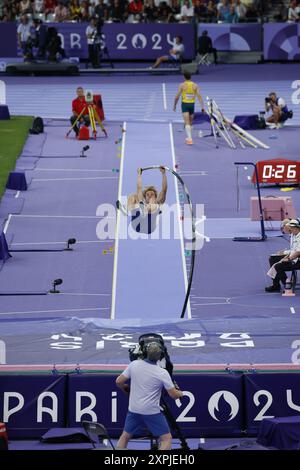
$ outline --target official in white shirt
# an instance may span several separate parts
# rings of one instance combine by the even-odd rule
[[[291,219],[287,225],[290,229],[292,234],[292,238],[291,247],[288,253],[278,262],[274,264],[268,273],[273,278],[273,282],[277,288],[277,290],[271,285],[269,289],[265,288],[267,292],[280,292],[280,282],[285,286],[286,281],[287,277],[286,272],[291,271],[296,269],[300,269],[300,219]]]

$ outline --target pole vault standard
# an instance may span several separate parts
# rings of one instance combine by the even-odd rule
[[[259,182],[258,172],[256,164],[252,162],[234,162],[234,166],[235,164],[237,168],[237,209],[239,209],[239,191],[238,170],[239,166],[244,165],[242,166],[249,165],[250,165],[254,167],[255,174],[256,178],[256,184],[258,199],[259,208],[260,216],[261,236],[259,237],[235,237],[234,236],[233,241],[245,241],[249,242],[254,241],[264,241],[268,238],[267,237],[265,233],[264,218],[262,206],[260,189]]]
[[[184,192],[189,206],[191,216],[192,228],[192,240],[191,259],[191,263],[188,284],[185,298],[180,318],[184,318],[190,294],[192,284],[194,268],[196,251],[195,247],[196,239],[196,235],[195,218],[192,203],[188,189],[185,184],[183,180],[179,174],[171,168],[164,166],[165,170],[169,172],[175,176],[182,186]],[[157,165],[153,166],[145,167],[141,169],[143,173],[143,171],[160,169],[161,166]]]

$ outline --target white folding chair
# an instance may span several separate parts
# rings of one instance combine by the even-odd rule
[[[212,64],[211,59],[211,54],[209,53],[203,54],[199,54],[198,52],[197,57],[197,61],[198,65],[202,65],[209,66]]]

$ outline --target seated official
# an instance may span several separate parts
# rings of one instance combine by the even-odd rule
[[[280,281],[285,287],[285,283],[287,278],[286,271],[291,271],[295,269],[300,269],[300,219],[292,219],[287,222],[284,229],[285,233],[289,230],[291,234],[291,240],[290,249],[281,253],[284,255],[278,254],[281,259],[273,264],[267,274],[273,279],[273,285],[266,287],[265,290],[267,292],[280,292]]]
[[[86,126],[90,126],[90,122],[88,110],[83,88],[79,86],[76,91],[78,97],[72,101],[72,111],[73,113],[70,119],[74,131],[77,137],[79,133],[79,126],[84,123]]]
[[[200,55],[204,55],[210,53],[212,53],[214,58],[214,63],[216,64],[218,63],[217,54],[217,49],[213,47],[212,40],[208,35],[208,31],[206,29],[199,38],[198,41],[198,50],[197,50]]]
[[[291,220],[291,219],[286,218],[288,219],[284,219],[281,223],[281,230],[282,234],[286,234],[290,236],[290,245],[289,249],[283,250],[281,250],[276,253],[269,256],[269,264],[270,268],[276,263],[280,261],[287,255],[289,254],[291,249],[292,245],[293,236],[290,228],[288,224]],[[265,288],[266,293],[267,292],[279,292],[280,290],[280,284],[276,281],[273,278],[273,284]]]
[[[182,37],[180,36],[176,36],[175,41],[173,48],[169,51],[169,55],[167,56],[162,56],[157,59],[154,65],[150,68],[154,69],[160,66],[161,63],[170,61],[174,63],[178,62],[182,59],[184,52],[184,46],[182,42]]]
[[[265,108],[266,112],[272,112],[272,114],[266,121],[267,126],[271,129],[278,129],[282,127],[284,122],[288,119],[293,117],[293,111],[289,110],[284,99],[277,96],[275,92],[271,92],[268,97],[265,98]]]

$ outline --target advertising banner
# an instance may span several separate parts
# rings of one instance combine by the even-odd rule
[[[193,25],[189,24],[142,24],[105,24],[102,29],[102,47],[106,47],[109,56],[112,60],[116,59],[121,60],[153,60],[162,55],[167,55],[174,44],[176,35],[182,36],[185,48],[184,59],[192,59],[195,54],[195,37]],[[47,25],[56,27],[61,37],[63,48],[65,49],[67,57],[73,57],[88,58],[86,35],[85,33],[88,23],[69,23],[50,23]]]
[[[239,437],[245,431],[250,435],[256,435],[262,420],[266,418],[300,415],[300,373],[254,373],[248,374],[228,373],[226,374],[179,374],[174,377],[185,396],[179,401],[174,401],[165,393],[164,400],[171,414],[169,422],[171,428],[174,421],[180,428],[184,436],[197,438],[204,437]],[[6,423],[10,438],[38,438],[53,427],[79,427],[82,420],[98,422],[105,426],[112,437],[118,437],[122,431],[128,407],[128,397],[115,384],[116,374],[90,374],[79,373],[67,375],[0,376],[0,422]],[[176,435],[173,428],[172,434]]]
[[[264,60],[300,60],[300,23],[266,23],[264,26]]]
[[[15,22],[2,22],[0,25],[0,57],[17,57],[17,30]]]
[[[65,390],[67,377],[63,375],[41,376],[42,375],[32,376],[0,376],[0,422],[6,423],[8,434],[10,438],[38,438],[50,429],[48,428],[65,426]]]
[[[299,415],[300,411],[300,373],[278,373],[266,374],[260,373],[258,374],[247,374],[244,376],[245,384],[245,400],[244,404],[245,408],[247,421],[246,426],[248,433],[252,433],[256,434],[262,420],[266,418],[281,417]]]
[[[200,23],[198,26],[198,37],[202,36],[202,31],[207,30],[215,48],[220,51],[260,51],[262,48],[262,26],[259,24],[214,24]]]

